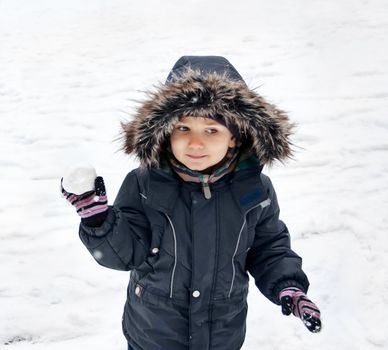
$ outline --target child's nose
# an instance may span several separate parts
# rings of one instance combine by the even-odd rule
[[[190,148],[195,148],[195,149],[204,147],[203,146],[203,141],[201,137],[197,135],[192,135],[189,141],[189,144],[188,144]]]

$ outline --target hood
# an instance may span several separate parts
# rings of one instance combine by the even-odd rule
[[[262,165],[269,164],[276,160],[282,161],[292,156],[290,137],[293,125],[284,112],[268,102],[254,91],[249,89],[238,72],[225,58],[217,56],[184,56],[177,61],[164,84],[159,84],[154,91],[148,92],[146,100],[141,104],[132,120],[126,123],[122,123],[123,133],[123,150],[128,154],[133,154],[139,159],[141,166],[160,166],[160,157],[166,149],[174,125],[181,116],[208,117],[215,119],[222,119],[224,125],[239,132],[241,144],[245,151],[254,154]]]

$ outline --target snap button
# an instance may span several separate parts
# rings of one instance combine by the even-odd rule
[[[159,248],[155,247],[156,248],[152,248],[152,252],[153,254],[157,254],[159,252]]]
[[[193,291],[192,296],[196,298],[198,298],[200,296],[200,292],[198,290],[194,290],[196,291]]]
[[[135,290],[135,294],[138,296],[140,296],[141,292],[141,290],[140,286],[136,286]]]

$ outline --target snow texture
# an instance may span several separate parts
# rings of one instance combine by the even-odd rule
[[[104,178],[111,203],[125,175],[137,163],[118,151],[119,121],[129,119],[143,93],[157,81],[164,81],[170,68],[181,55],[223,55],[233,63],[250,86],[285,110],[299,126],[292,141],[298,146],[294,161],[264,170],[273,180],[282,210],[281,216],[290,229],[294,249],[302,256],[311,284],[308,295],[322,309],[323,329],[320,334],[310,334],[299,319],[282,315],[279,307],[269,302],[251,284],[247,335],[243,350],[388,349],[388,218],[388,41],[388,2],[384,0],[341,1],[271,0],[237,2],[229,0],[144,1],[72,0],[0,0],[0,194],[0,349],[62,350],[67,349],[126,350],[120,324],[129,273],[105,269],[97,264],[80,242],[77,232],[78,216],[60,195],[59,182],[66,168],[76,162],[93,164]]]

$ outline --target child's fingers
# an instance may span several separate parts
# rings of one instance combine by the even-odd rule
[[[292,312],[292,298],[289,296],[285,296],[281,298],[281,306],[283,315],[287,315],[287,316],[291,314]]]
[[[316,333],[320,332],[322,327],[320,318],[318,317],[316,317],[308,313],[304,313],[302,319],[303,322],[310,332],[315,333]]]

